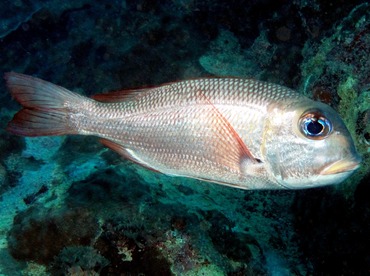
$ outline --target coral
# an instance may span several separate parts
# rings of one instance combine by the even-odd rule
[[[130,248],[126,239],[122,239],[118,241],[117,240],[116,247],[117,245],[118,254],[122,256],[121,259],[124,262],[129,262],[133,260],[133,258],[132,256],[136,246],[131,247]]]
[[[98,253],[94,248],[87,246],[70,246],[62,249],[58,255],[54,259],[49,270],[54,275],[99,275],[100,271],[109,264],[109,261]]]
[[[94,246],[110,263],[102,269],[101,273],[104,275],[108,274],[113,275],[119,274],[123,272],[133,275],[147,274],[154,275],[172,275],[170,268],[170,264],[159,250],[152,246],[148,245],[146,240],[142,237],[135,240],[125,236],[125,230],[114,227],[110,224],[107,224],[102,227],[103,231],[97,240]]]
[[[31,261],[32,262],[27,262],[26,267],[26,268],[21,271],[22,275],[33,276],[47,276],[48,274],[45,266]]]
[[[165,233],[165,237],[164,241],[161,241],[156,244],[156,248],[161,252],[172,265],[172,270],[175,275],[182,275],[194,270],[197,270],[198,266],[199,268],[203,262],[198,253],[196,249],[192,247],[191,237],[179,231],[175,230],[170,230]]]

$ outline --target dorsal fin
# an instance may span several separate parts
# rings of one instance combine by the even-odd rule
[[[144,95],[142,94],[146,92],[150,89],[148,88],[145,88],[141,89],[135,89],[123,90],[107,92],[107,93],[96,94],[91,97],[93,99],[102,102],[110,103],[115,102],[120,102],[133,100],[138,98],[138,97]]]

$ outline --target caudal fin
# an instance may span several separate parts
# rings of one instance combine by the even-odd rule
[[[71,113],[71,105],[75,103],[77,107],[85,98],[64,88],[31,76],[11,72],[4,75],[6,83],[12,95],[24,108],[16,114],[12,120],[8,123],[7,130],[13,134],[25,136],[45,136],[54,135],[77,134],[76,130],[70,123],[68,114]]]

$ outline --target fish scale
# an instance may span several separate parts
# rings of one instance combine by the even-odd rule
[[[15,134],[29,136],[79,134],[99,136],[103,144],[127,158],[149,169],[171,175],[194,178],[245,189],[268,189],[301,188],[326,185],[341,181],[347,177],[358,167],[360,160],[347,129],[335,111],[323,104],[315,102],[288,88],[278,85],[251,79],[225,78],[211,78],[180,81],[151,88],[111,92],[87,98],[45,81],[18,73],[9,73],[4,76],[11,93],[24,106],[8,125],[8,130]],[[310,134],[307,130],[308,124],[316,124],[314,129],[323,129],[322,134]],[[303,151],[309,153],[302,156]]]
[[[289,96],[296,98],[300,96],[290,90],[277,85],[273,86],[256,81],[240,79],[200,79],[181,82],[167,85],[147,91],[141,91],[130,99],[119,104],[115,104],[98,103],[90,109],[91,114],[118,112],[113,118],[121,118],[117,120],[110,119],[102,123],[90,133],[121,144],[125,148],[135,152],[134,157],[138,163],[152,164],[150,168],[169,174],[181,175],[210,180],[217,182],[236,182],[240,185],[247,181],[248,176],[244,176],[239,163],[222,160],[214,151],[228,152],[228,145],[223,143],[222,139],[229,140],[233,139],[232,135],[223,133],[221,129],[206,129],[211,125],[220,125],[215,117],[213,109],[217,108],[233,126],[236,132],[243,133],[244,140],[248,148],[253,148],[256,156],[260,158],[259,149],[259,141],[255,140],[252,144],[249,135],[242,132],[246,125],[260,125],[249,130],[256,133],[252,136],[261,136],[263,116],[257,117],[252,109],[263,110],[270,99]],[[92,128],[90,120],[84,120],[89,124],[85,126],[79,125],[80,131],[88,133]],[[238,116],[240,112],[234,106],[241,106],[243,111],[251,116]],[[270,89],[270,93],[265,93],[267,97],[263,98],[263,89]],[[262,181],[265,185],[270,181],[267,177],[263,177]],[[156,148],[166,145],[159,155]],[[208,151],[203,150],[208,144]],[[211,101],[213,105],[208,104],[207,100]],[[249,181],[257,181],[252,177]],[[245,92],[245,87],[251,90]],[[203,139],[208,136],[208,140]],[[199,166],[200,162],[204,166]]]
[[[194,80],[162,87],[136,95],[139,99],[134,98],[121,103],[121,107],[117,109],[117,103],[113,103],[113,110],[122,110],[112,117],[120,119],[109,119],[99,123],[99,127],[93,126],[90,119],[83,120],[87,125],[80,124],[82,119],[78,119],[80,132],[96,135],[123,145],[127,149],[135,152],[134,157],[139,163],[152,164],[151,168],[168,174],[187,175],[191,173],[193,178],[205,178],[219,181],[229,175],[223,182],[229,182],[230,175],[238,181],[246,182],[241,176],[239,164],[225,164],[219,161],[218,155],[213,153],[217,148],[225,152],[229,149],[218,141],[231,138],[224,134],[221,129],[216,129],[216,135],[211,131],[204,131],[215,119],[213,112],[214,107],[200,97],[208,97],[216,105],[222,104],[226,107],[216,106],[220,110],[225,109],[223,114],[229,121],[236,117],[235,108],[230,109],[238,98],[233,96],[231,92],[223,93],[228,83],[232,82],[232,87],[239,89],[245,85],[238,84],[237,80],[226,80],[226,85],[219,79],[210,80],[206,79],[202,81]],[[99,103],[92,107],[86,118],[102,113],[108,114],[112,113],[111,104]],[[251,123],[246,115],[239,125]],[[223,94],[230,96],[222,101],[215,98]],[[208,152],[202,151],[207,142],[211,146]],[[214,137],[217,139],[205,141],[203,136]],[[159,156],[157,148],[166,145]],[[253,102],[258,97],[251,97]],[[204,166],[198,166],[201,161]],[[180,163],[182,167],[180,171],[179,167]]]

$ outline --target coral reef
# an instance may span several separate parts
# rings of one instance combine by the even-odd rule
[[[1,55],[0,72],[15,71],[38,76],[86,95],[124,88],[151,85],[182,79],[213,75],[252,77],[286,85],[316,100],[326,102],[339,112],[348,127],[363,158],[362,168],[344,184],[305,191],[244,191],[194,180],[170,177],[143,169],[105,148],[93,137],[61,137],[25,138],[13,136],[6,132],[6,125],[19,107],[6,91],[4,83],[0,83],[0,274],[9,275],[307,275],[366,275],[369,271],[369,237],[370,119],[369,59],[370,49],[370,5],[365,1],[256,1],[201,1],[185,0],[163,1],[99,1],[31,0],[0,3],[0,45]]]
[[[26,146],[25,150],[21,153],[25,157],[32,157],[37,160],[47,161],[48,160],[52,159],[54,155],[58,152],[61,145],[64,139],[65,138],[60,136],[58,137],[47,137],[29,138],[25,138]]]
[[[86,246],[70,246],[68,247],[64,247],[56,257],[55,257],[50,269],[53,276],[54,275],[99,275],[102,269],[109,264],[109,261],[102,256],[94,249],[90,247]]]
[[[1,8],[0,19],[1,17],[0,24],[0,38],[6,37],[10,33],[15,30],[22,25],[22,23],[29,21],[32,16],[38,11],[39,11],[42,5],[39,1],[36,0],[32,1],[21,1],[9,2],[7,8]],[[24,25],[23,28],[27,28]]]
[[[210,44],[210,50],[204,55],[199,58],[199,62],[206,71],[214,75],[221,76],[252,77],[261,78],[262,75],[267,73],[263,69],[269,66],[278,46],[272,44],[268,41],[266,33],[262,32],[259,37],[257,37],[249,49],[242,50],[237,38],[230,32],[225,30],[221,30],[219,35],[216,40],[212,41]]]
[[[354,191],[353,186],[359,183],[369,171],[370,163],[369,146],[366,140],[369,128],[369,122],[365,115],[370,110],[369,77],[370,73],[368,59],[370,52],[369,40],[370,28],[368,21],[370,17],[370,6],[367,2],[357,6],[345,17],[340,22],[332,35],[323,39],[322,43],[313,44],[312,40],[307,42],[303,51],[303,55],[305,59],[302,64],[303,92],[308,95],[325,102],[331,105],[338,110],[355,141],[356,147],[362,156],[363,160],[362,167],[356,174],[357,177],[347,181],[344,185],[349,187],[344,187],[348,196],[352,196]]]
[[[77,209],[69,209],[64,212],[61,210],[54,210],[32,207],[27,210],[18,214],[14,220],[14,225],[9,233],[8,240],[9,251],[13,257],[19,260],[30,260],[42,264],[50,263],[59,252],[64,248],[70,246],[86,246],[90,244],[95,237],[98,231],[98,223],[93,217],[92,213],[87,210],[81,208]]]

